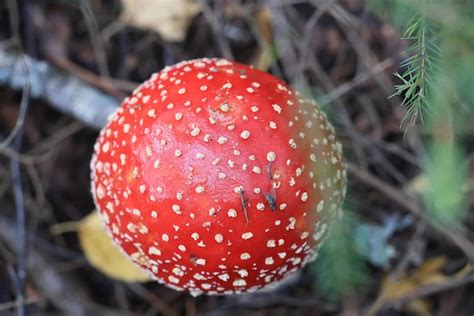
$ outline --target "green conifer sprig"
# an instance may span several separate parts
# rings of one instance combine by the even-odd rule
[[[435,82],[434,78],[440,70],[438,66],[442,52],[436,40],[436,35],[437,31],[435,25],[424,16],[423,12],[418,12],[411,20],[404,34],[405,39],[413,41],[411,45],[405,52],[408,57],[400,64],[405,70],[402,74],[398,73],[393,74],[400,79],[402,83],[395,86],[395,95],[399,95],[403,98],[402,105],[406,107],[407,111],[404,121],[409,120],[410,124],[415,124],[419,118],[423,123],[423,115],[430,112],[430,106],[429,97],[431,92],[435,87]]]

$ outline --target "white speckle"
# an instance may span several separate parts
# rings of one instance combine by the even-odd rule
[[[276,245],[275,240],[271,239],[272,240],[268,240],[266,246],[269,248],[274,248]]]
[[[295,141],[293,140],[295,139],[290,139],[289,142],[289,144],[292,149],[296,149],[297,147],[297,145]]]
[[[226,137],[222,136],[221,135],[218,139],[218,143],[221,144],[225,144],[228,140]]]
[[[265,207],[264,203],[257,203],[257,209],[262,211],[263,209],[264,211]]]
[[[200,87],[201,92],[202,91],[206,91],[208,87],[205,85],[204,85]]]
[[[243,260],[247,260],[251,258],[250,254],[248,253],[243,253],[240,255],[240,259]]]
[[[257,187],[253,189],[253,191],[255,194],[259,194],[261,191],[262,190],[258,187]]]
[[[291,217],[289,218],[290,224],[288,224],[286,228],[287,230],[292,229],[294,229],[296,224],[296,219],[293,217]]]
[[[201,286],[204,290],[209,290],[211,288],[211,284],[206,283],[202,283]]]
[[[227,215],[231,218],[235,218],[237,217],[237,213],[235,209],[229,209]]]
[[[269,152],[268,152],[266,157],[267,159],[267,161],[271,162],[275,161],[276,157],[276,156],[275,152],[271,151]]]
[[[297,168],[296,171],[296,175],[297,177],[301,176],[303,171],[302,170],[301,168]]]
[[[191,236],[194,241],[195,239],[195,241],[199,239],[199,237],[200,237],[198,233],[194,232]]]
[[[152,148],[150,146],[146,146],[145,150],[147,157],[151,157],[153,153]]]
[[[146,190],[146,185],[142,184],[144,185],[140,185],[139,188],[140,193],[142,193],[143,194]]]
[[[255,166],[252,168],[252,172],[254,172],[256,174],[261,174],[261,168],[257,167],[259,166]]]
[[[242,269],[237,272],[242,278],[243,278],[247,276],[248,276],[248,271],[244,269]]]
[[[215,208],[213,207],[212,206],[209,210],[209,215],[211,216],[215,216],[217,213]]]
[[[196,153],[196,158],[200,160],[204,159],[205,155],[202,153]]]
[[[218,175],[219,178],[222,179],[226,178],[227,175],[223,172],[219,172]]]
[[[242,239],[247,240],[253,237],[253,233],[249,232],[244,233],[242,235]]]
[[[200,132],[200,128],[198,127],[194,127],[191,131],[190,135],[195,137],[198,136]]]
[[[230,109],[229,105],[226,103],[224,103],[220,105],[220,110],[223,112],[228,112]]]
[[[233,286],[236,287],[246,286],[247,284],[245,280],[241,279],[238,279],[233,282]]]
[[[130,129],[130,124],[124,124],[123,127],[123,131],[124,133],[128,133]]]
[[[255,113],[259,111],[259,108],[258,107],[254,105],[254,106],[251,107],[251,111]]]
[[[276,129],[277,128],[277,124],[275,122],[271,121],[269,123],[269,127],[272,129]]]
[[[156,117],[156,111],[154,109],[150,109],[147,113],[148,116],[152,118]]]
[[[103,144],[102,146],[102,150],[105,154],[106,153],[109,151],[110,147],[110,142],[107,142]]]
[[[196,187],[195,190],[196,193],[200,193],[204,192],[205,189],[204,186],[202,186],[200,185]]]
[[[179,205],[175,204],[173,206],[172,204],[172,209],[175,213],[179,215],[180,213],[181,215],[181,209]]]
[[[279,255],[278,256],[282,259],[284,259],[286,256],[286,252],[281,252],[277,254]]]
[[[322,200],[318,203],[317,207],[317,211],[318,213],[322,211],[324,207],[324,200]]]
[[[278,113],[281,114],[282,109],[281,106],[280,106],[277,104],[272,104],[273,109]]]
[[[153,165],[154,169],[158,169],[160,165],[160,160],[158,159],[154,161]]]
[[[308,196],[307,192],[303,192],[302,196],[301,194],[301,199],[304,203],[306,200],[307,202]]]
[[[226,282],[230,277],[227,273],[223,273],[225,274],[218,275],[218,278]]]
[[[173,276],[169,276],[168,279],[169,281],[176,284],[179,283],[179,279]]]
[[[223,238],[222,234],[216,234],[214,237],[216,242],[219,243],[223,242]]]
[[[204,266],[206,264],[206,260],[202,258],[198,258],[196,261],[196,264],[199,265]]]
[[[250,132],[246,130],[245,130],[241,132],[240,137],[245,140],[249,138],[250,136]]]
[[[122,166],[125,165],[125,161],[127,160],[127,156],[124,154],[120,154],[120,163]],[[97,170],[99,170],[99,172],[102,172],[102,162],[99,161],[97,164]],[[340,179],[340,178],[341,177],[337,178]]]
[[[310,154],[310,158],[314,163],[316,161],[316,157],[315,154]]]
[[[184,274],[184,272],[180,269],[176,267],[175,268],[174,267],[172,271],[175,275],[179,276],[183,276]]]
[[[178,121],[182,119],[183,118],[183,114],[179,112],[175,114],[175,120],[179,120]]]
[[[274,259],[271,257],[267,257],[265,260],[265,264],[267,265],[271,265],[274,264]]]
[[[187,91],[186,90],[185,88],[182,88],[178,90],[178,94],[182,95],[183,94]]]
[[[161,251],[157,248],[153,246],[151,246],[148,251],[149,256],[150,255],[154,255],[161,256]]]
[[[176,151],[175,149],[175,155],[176,157],[180,157],[182,154],[181,150],[177,149]]]
[[[198,273],[195,273],[193,277],[197,280],[205,280],[206,278],[202,275]]]
[[[101,199],[105,197],[105,191],[103,186],[102,185],[98,185],[96,192],[97,194],[97,198]]]
[[[239,194],[244,191],[243,190],[242,186],[236,186],[238,187],[234,187],[233,191],[238,194]]]
[[[286,203],[282,203],[281,205],[280,203],[279,209],[282,210],[286,209],[287,205]]]
[[[151,215],[153,218],[157,218],[158,217],[158,213],[156,211],[152,211],[151,214]]]
[[[166,242],[169,241],[169,236],[166,234],[162,234],[162,240]]]

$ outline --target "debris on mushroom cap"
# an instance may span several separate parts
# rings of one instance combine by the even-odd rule
[[[340,215],[340,207],[345,194],[346,171],[342,159],[341,145],[335,140],[334,129],[312,100],[305,99],[280,80],[268,74],[244,65],[220,59],[200,59],[180,63],[155,74],[126,99],[100,134],[91,163],[93,196],[107,228],[116,243],[139,265],[153,274],[157,280],[179,290],[187,290],[194,294],[229,294],[255,291],[299,269],[314,258],[334,219]]]

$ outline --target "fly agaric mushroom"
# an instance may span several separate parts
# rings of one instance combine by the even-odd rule
[[[95,146],[95,153],[91,163],[93,196],[98,209],[111,236],[118,246],[155,279],[175,289],[189,291],[193,294],[228,294],[254,291],[274,282],[299,269],[315,257],[332,221],[341,214],[340,207],[345,194],[346,171],[342,162],[341,145],[336,141],[333,128],[313,101],[304,99],[280,80],[268,74],[244,65],[220,59],[199,59],[180,63],[155,74],[133,92],[132,96],[126,99],[102,130]]]

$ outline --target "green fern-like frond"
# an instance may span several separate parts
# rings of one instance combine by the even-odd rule
[[[423,114],[429,112],[430,107],[429,96],[435,84],[434,78],[440,70],[438,66],[441,54],[441,50],[436,40],[436,27],[420,12],[415,15],[409,24],[404,34],[404,38],[413,41],[412,45],[404,52],[408,57],[402,62],[401,67],[406,70],[401,74],[397,72],[395,76],[400,79],[402,83],[395,86],[395,94],[403,97],[402,106],[406,106],[407,112],[405,119],[409,119],[411,124],[415,124],[417,120],[423,121]]]

